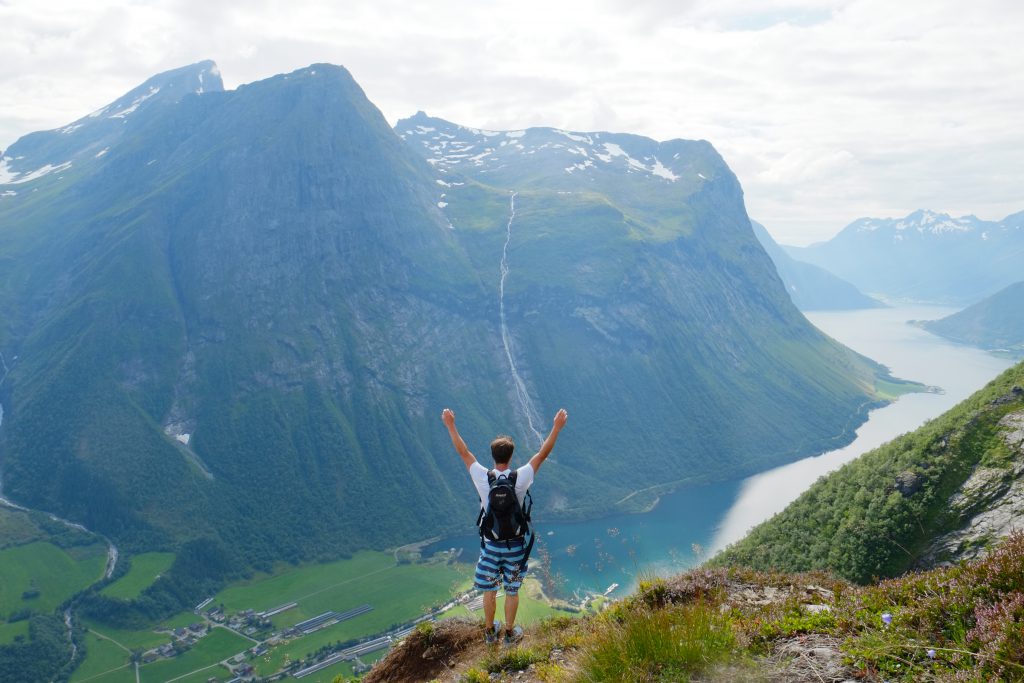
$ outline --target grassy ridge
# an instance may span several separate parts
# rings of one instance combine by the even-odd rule
[[[519,680],[519,672],[529,669],[528,679],[554,683],[657,683],[674,681],[857,680],[903,682],[940,681],[973,683],[1024,682],[1024,534],[1016,533],[984,560],[906,576],[867,587],[855,586],[826,573],[766,573],[746,569],[700,568],[672,578],[643,582],[636,593],[594,616],[555,618],[529,629],[521,646],[510,650],[484,647],[479,623],[454,620],[420,627],[367,676],[367,683],[430,681],[444,672],[460,683],[484,683],[490,680]]]

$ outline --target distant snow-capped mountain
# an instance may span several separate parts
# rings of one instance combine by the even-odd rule
[[[154,76],[113,102],[65,126],[53,130],[36,132],[24,137],[0,156],[0,198],[15,196],[21,192],[39,188],[33,182],[47,177],[46,185],[59,179],[62,173],[72,172],[98,165],[136,123],[142,113],[156,107],[175,104],[188,95],[224,91],[218,66],[212,61],[205,61]]]
[[[669,183],[710,181],[713,168],[695,163],[689,151],[696,145],[711,146],[703,141],[674,140],[659,142],[637,135],[600,132],[580,133],[545,127],[508,131],[490,131],[462,126],[418,112],[415,116],[399,121],[395,131],[408,142],[421,144],[426,151],[427,161],[441,171],[471,171],[475,174],[491,174],[508,175],[520,163],[542,164],[548,172],[558,166],[567,178],[611,172],[632,174]]]
[[[787,251],[796,258],[822,267],[851,282],[867,293],[889,299],[958,304],[967,304],[981,299],[1021,279],[1021,259],[1024,255],[1024,212],[1014,214],[1000,221],[986,221],[971,215],[958,217],[927,210],[918,210],[903,218],[859,218],[830,240],[803,248],[787,247]]]

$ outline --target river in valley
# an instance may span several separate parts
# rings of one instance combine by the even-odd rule
[[[818,328],[853,349],[889,367],[894,376],[941,388],[943,393],[908,394],[886,407],[871,412],[867,421],[857,430],[855,440],[845,447],[811,457],[743,479],[686,488],[663,497],[652,511],[642,514],[617,514],[591,521],[570,523],[537,523],[539,557],[550,557],[549,565],[564,595],[589,591],[602,592],[612,584],[620,584],[613,596],[631,590],[642,576],[679,572],[743,536],[750,528],[784,508],[819,477],[900,434],[910,431],[954,406],[1010,366],[1012,362],[969,347],[954,344],[911,325],[906,321],[937,319],[957,310],[934,306],[901,306],[860,311],[814,312],[805,314]],[[478,537],[469,535],[446,539],[426,548],[426,552],[453,547],[464,547],[463,559],[474,561],[479,544]]]

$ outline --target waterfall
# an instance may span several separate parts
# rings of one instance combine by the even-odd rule
[[[506,356],[508,361],[514,389],[520,410],[532,435],[537,441],[537,447],[543,442],[544,438],[536,426],[540,421],[539,414],[530,398],[525,384],[517,369],[512,348],[511,340],[506,321],[504,300],[505,282],[510,270],[508,262],[508,249],[512,233],[512,228],[515,217],[515,202],[516,192],[512,192],[510,198],[510,212],[500,266],[499,303],[499,316],[501,336]]]

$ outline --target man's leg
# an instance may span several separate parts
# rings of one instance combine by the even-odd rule
[[[496,590],[492,590],[483,593],[483,603],[485,622],[485,626],[488,631],[492,631],[494,624],[494,619],[496,612]],[[508,613],[508,602],[506,598],[506,617]]]
[[[504,605],[505,621],[505,628],[507,632],[511,633],[514,627],[519,601],[518,593],[511,595],[506,592]],[[492,617],[494,612],[494,605],[492,605]]]
[[[499,560],[489,553],[486,548],[482,548],[475,571],[474,588],[483,592],[483,602],[486,632],[489,634],[487,638],[493,638],[494,620],[496,609],[496,594],[500,579],[500,573],[498,568]]]
[[[528,565],[522,562],[522,555],[518,554],[502,565],[502,578],[505,590],[505,606],[504,606],[506,621],[505,625],[506,643],[508,643],[510,638],[514,638],[515,621],[519,604],[519,598],[518,593],[523,579],[528,569]]]

